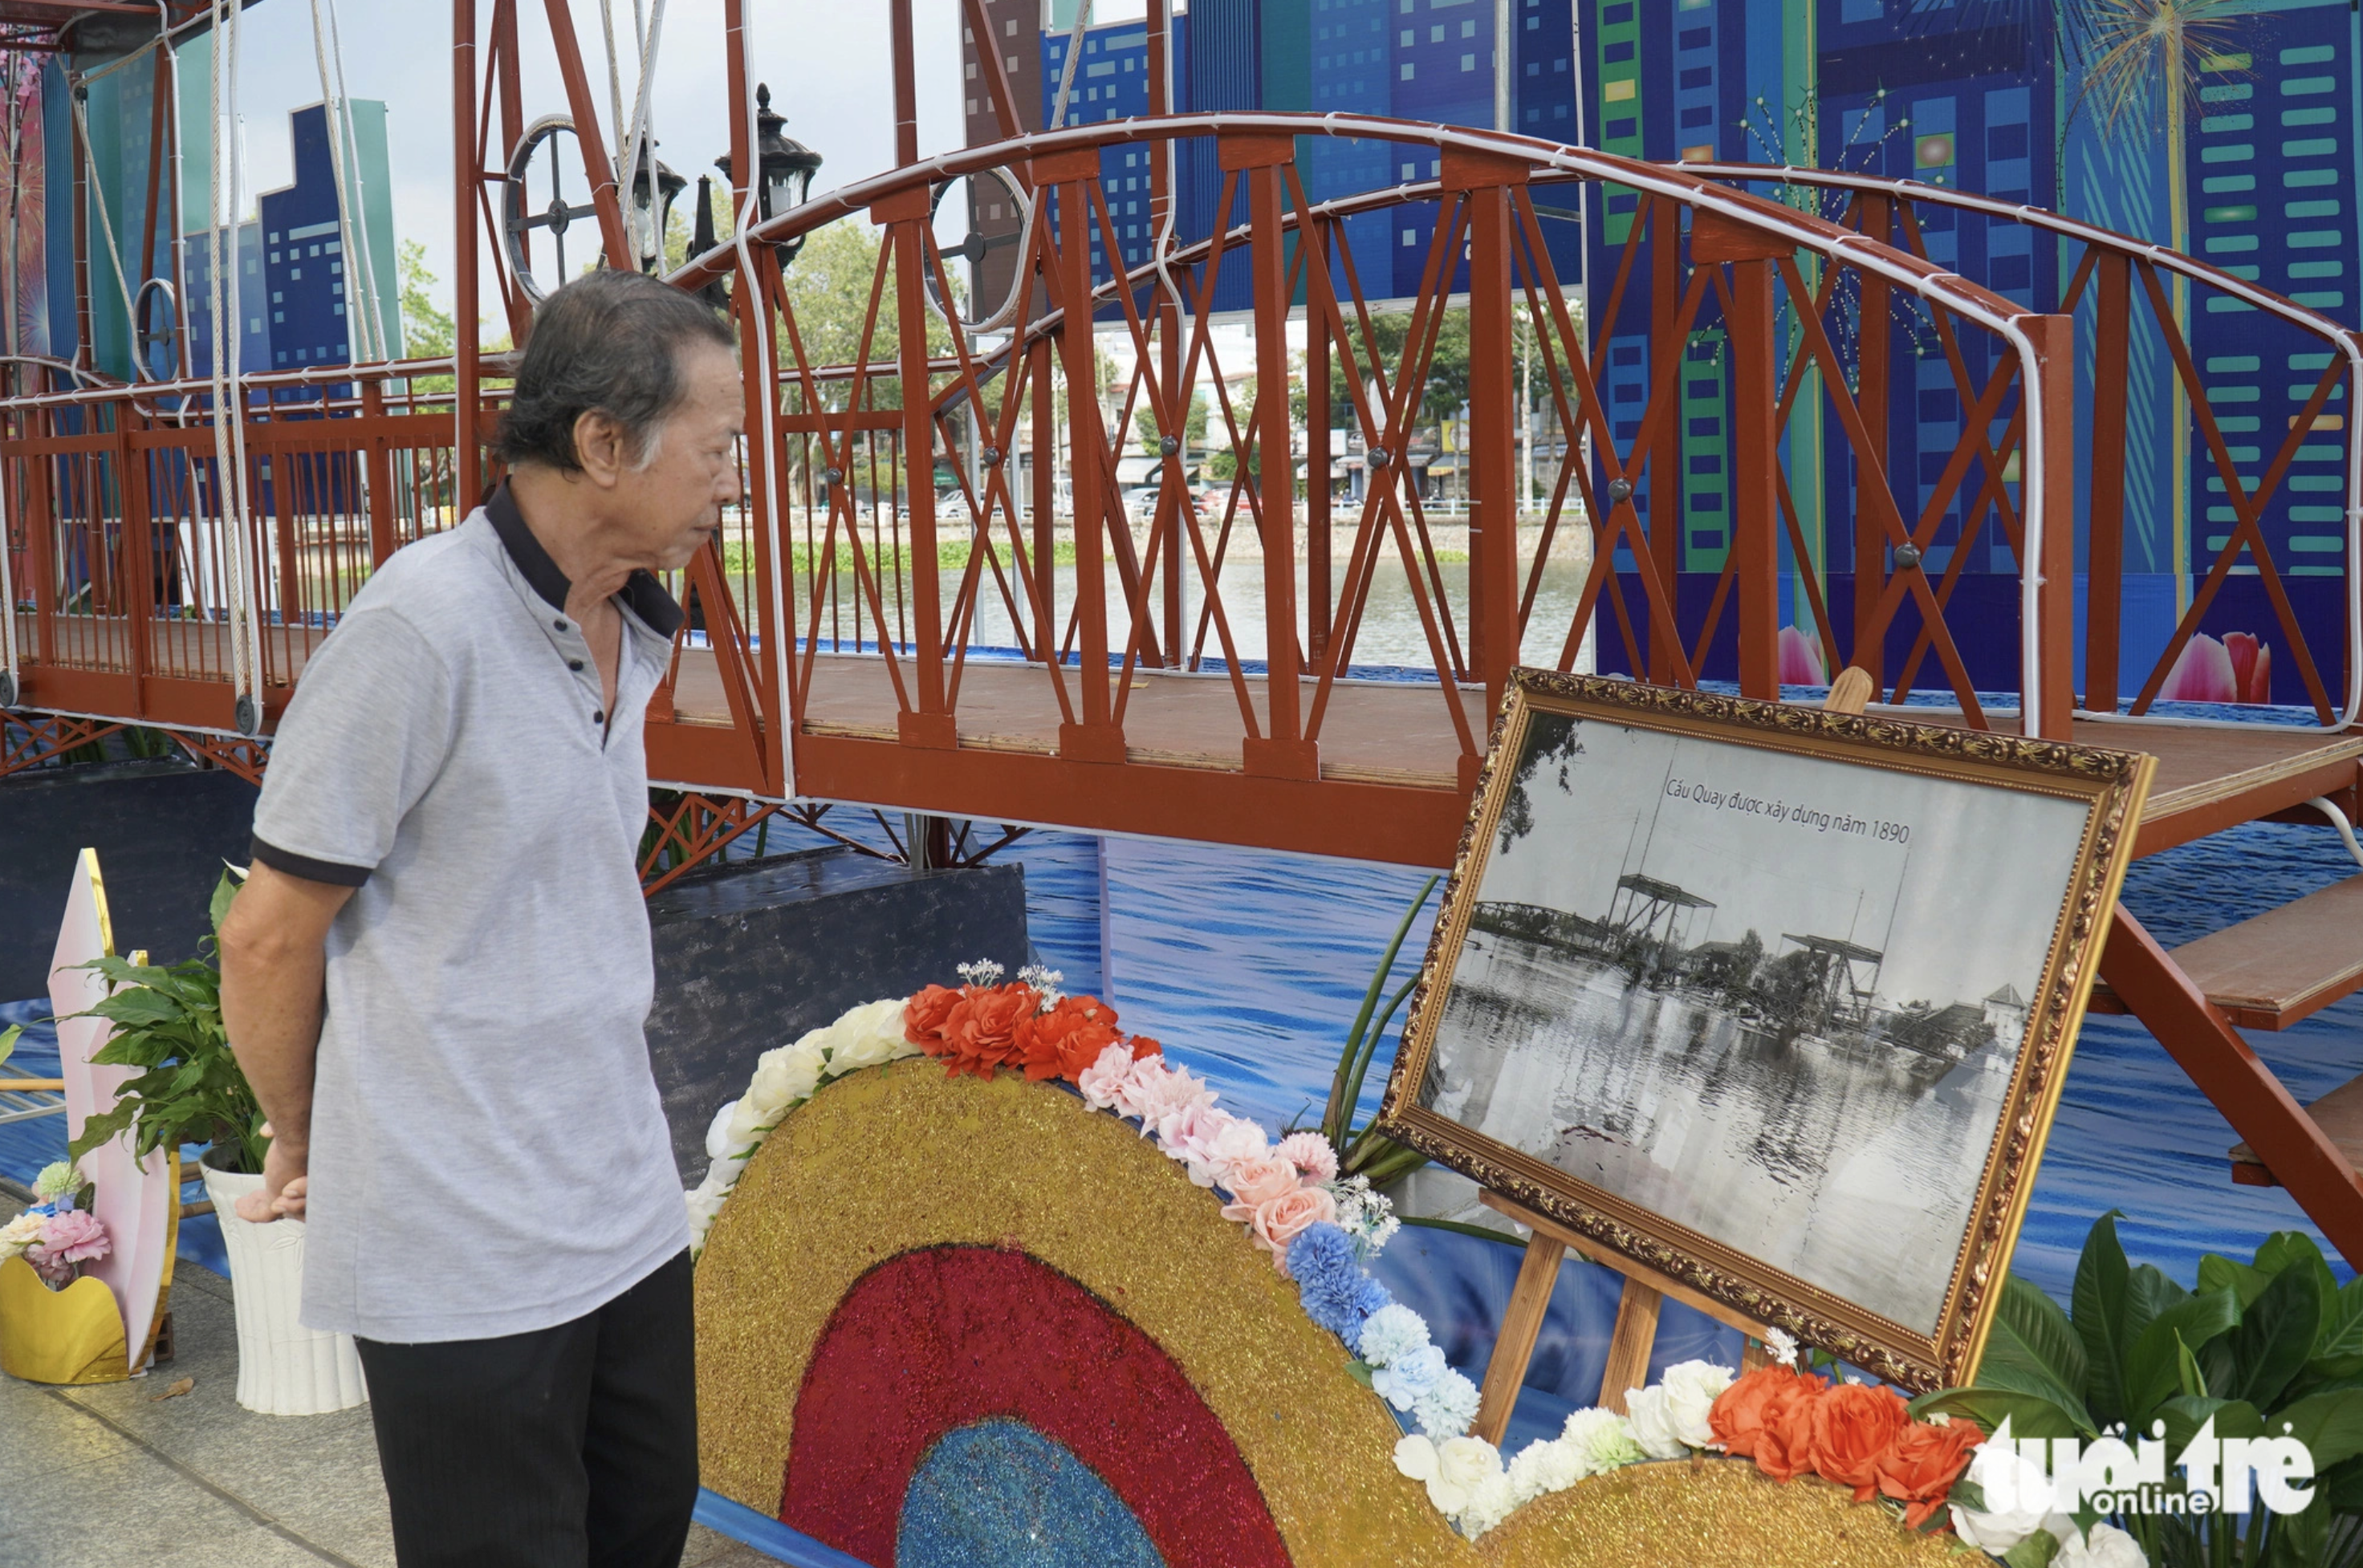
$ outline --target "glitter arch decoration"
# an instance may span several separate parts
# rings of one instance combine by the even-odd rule
[[[1392,1564],[1469,1564],[1476,1556],[1392,1463],[1399,1430],[1381,1402],[1347,1373],[1348,1353],[1304,1315],[1290,1282],[1137,1130],[1058,1089],[1013,1077],[949,1078],[935,1062],[913,1059],[835,1081],[764,1141],[710,1231],[696,1274],[702,1474],[708,1487],[880,1564],[917,1555],[882,1522],[901,1509],[914,1464],[941,1435],[1008,1418],[1068,1449],[1113,1490],[1168,1562],[1284,1562],[1305,1568],[1370,1563],[1375,1541]],[[1210,1493],[1193,1505],[1248,1543],[1258,1509],[1280,1554],[1164,1550],[1174,1524],[1136,1472],[1150,1464],[1191,1474],[1193,1487],[1225,1471],[1253,1494]],[[862,1458],[843,1446],[850,1424],[900,1434],[870,1459],[892,1474],[841,1515],[809,1511],[802,1477],[849,1477]],[[959,1353],[966,1335],[915,1322],[957,1279],[1000,1292],[999,1332]],[[1086,1354],[1032,1342],[1026,1313],[1051,1313],[1062,1333],[1092,1336]],[[1139,1439],[1132,1452],[1078,1435],[1093,1423]],[[974,1361],[989,1344],[1003,1367],[985,1377]],[[851,1376],[900,1360],[901,1379]]]
[[[756,1152],[710,1230],[696,1275],[701,1463],[705,1485],[883,1568],[1069,1568],[1190,1563],[1564,1568],[1680,1561],[1689,1568],[1903,1568],[1958,1561],[1948,1539],[1915,1535],[1824,1481],[1770,1482],[1744,1461],[1643,1464],[1597,1476],[1521,1508],[1475,1543],[1461,1539],[1392,1463],[1398,1426],[1242,1229],[1131,1124],[1016,1075],[949,1077],[935,1061],[913,1059],[838,1078],[783,1121]],[[1013,1529],[1019,1514],[1041,1539]]]

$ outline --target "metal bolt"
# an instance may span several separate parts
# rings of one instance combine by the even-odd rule
[[[996,446],[987,446],[982,452],[982,460],[986,467],[998,466],[1003,458],[1002,450]]]
[[[1389,465],[1392,459],[1388,447],[1381,446],[1370,449],[1370,465],[1374,468],[1383,468]]]
[[[842,481],[843,476],[841,470],[834,467],[830,467],[824,471],[824,481],[833,486]]]
[[[1634,494],[1634,485],[1629,480],[1620,477],[1610,481],[1607,487],[1607,493],[1612,504],[1625,502]]]
[[[1159,441],[1159,455],[1170,457],[1174,455],[1180,450],[1180,441],[1175,437],[1169,435],[1161,437]]]
[[[1893,553],[1894,565],[1898,569],[1906,570],[1917,568],[1921,563],[1924,555],[1916,546],[1907,541],[1895,547]]]

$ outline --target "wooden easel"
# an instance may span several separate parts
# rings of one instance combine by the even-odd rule
[[[1599,1406],[1623,1414],[1627,1392],[1645,1385],[1661,1303],[1669,1297],[1744,1334],[1743,1372],[1767,1364],[1766,1326],[1644,1264],[1625,1257],[1495,1193],[1481,1192],[1480,1201],[1531,1231],[1525,1256],[1507,1304],[1481,1386],[1480,1409],[1472,1432],[1497,1446],[1502,1440],[1531,1357],[1564,1256],[1569,1252],[1623,1275],[1624,1284],[1598,1399]],[[1860,713],[1876,688],[1869,673],[1850,666],[1836,680],[1824,705],[1828,712]]]

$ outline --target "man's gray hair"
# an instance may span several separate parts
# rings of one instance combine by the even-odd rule
[[[602,412],[624,428],[627,458],[638,467],[653,458],[661,427],[684,394],[679,365],[681,348],[696,341],[735,349],[735,339],[727,323],[697,296],[636,271],[600,269],[569,282],[547,298],[535,314],[531,335],[493,444],[494,456],[511,467],[532,461],[569,473],[581,468],[573,434],[576,422],[585,412]]]

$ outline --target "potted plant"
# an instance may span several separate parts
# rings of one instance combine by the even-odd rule
[[[262,1112],[229,1046],[221,1016],[216,939],[239,884],[225,874],[211,900],[212,936],[204,939],[198,956],[164,967],[105,956],[90,965],[117,988],[91,1012],[112,1022],[115,1032],[93,1061],[140,1070],[124,1084],[113,1110],[90,1118],[69,1151],[75,1158],[128,1130],[139,1155],[195,1143],[208,1145],[200,1165],[230,1263],[239,1347],[239,1403],[263,1414],[313,1414],[346,1408],[366,1399],[359,1358],[349,1336],[306,1330],[299,1322],[305,1228],[300,1220],[250,1223],[236,1214],[237,1198],[259,1187],[266,1145]]]

